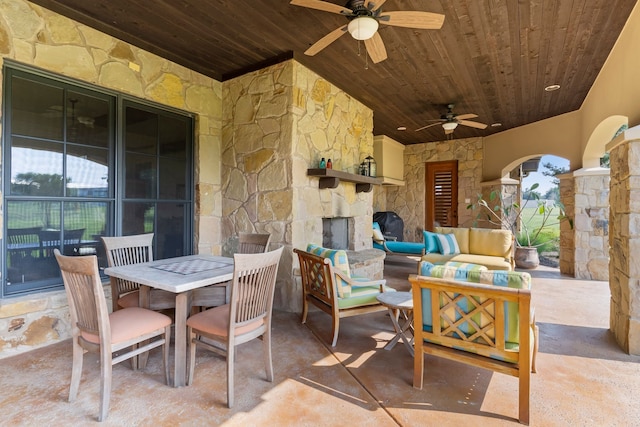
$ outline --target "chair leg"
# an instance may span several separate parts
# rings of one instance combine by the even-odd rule
[[[301,323],[306,323],[307,316],[308,312],[308,303],[306,295],[303,295],[303,305],[302,318]]]
[[[339,330],[339,317],[335,312],[332,317],[333,322],[332,327],[332,337],[333,335],[332,343],[332,347],[335,347],[337,343],[338,336]]]
[[[271,332],[269,327],[265,332],[263,336],[263,347],[267,380],[272,383],[274,378],[273,371],[272,357],[271,346]]]
[[[101,347],[100,352],[101,374],[101,396],[100,413],[98,421],[102,421],[105,420],[108,414],[110,403],[110,398],[112,374],[112,354],[110,348]]]
[[[235,345],[229,340],[227,343],[227,404],[228,408],[232,408],[234,401],[234,369],[235,349]]]
[[[191,327],[188,327],[187,334],[189,353],[188,373],[187,378],[187,385],[192,385],[194,376],[195,364],[196,345],[195,338],[196,340],[196,335],[194,331]]]
[[[165,342],[162,347],[163,355],[163,365],[165,372],[165,380],[167,385],[170,385],[170,372],[169,361],[170,351],[171,329],[171,324],[165,328]]]
[[[531,372],[536,373],[537,373],[536,364],[536,360],[538,351],[539,341],[539,329],[537,325],[534,325],[534,345],[532,359],[532,363]]]
[[[78,393],[82,372],[84,351],[82,347],[77,343],[77,337],[73,337],[73,354],[72,371],[70,388],[69,395],[69,402],[73,402],[76,398]]]
[[[130,359],[131,368],[135,371],[138,370],[139,364],[139,356],[135,356]],[[135,344],[132,346],[134,350],[138,348],[138,344]]]
[[[414,347],[414,369],[413,386],[414,388],[422,390],[423,386],[424,366],[424,358],[422,346],[416,339]]]

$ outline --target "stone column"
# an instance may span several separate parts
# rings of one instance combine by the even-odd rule
[[[610,314],[610,328],[616,340],[623,350],[634,355],[640,355],[640,202],[640,125],[622,133],[605,147],[610,154],[611,173],[610,192],[610,256],[609,271],[611,295]]]
[[[574,211],[575,217],[573,234],[575,247],[575,262],[574,277],[581,279],[594,280],[609,280],[609,201],[610,169],[598,167],[596,168],[581,169],[574,172],[574,182],[575,202]],[[561,227],[561,233],[566,230],[571,231],[568,223],[564,222]],[[567,212],[568,217],[572,217],[572,212]],[[564,199],[565,208],[568,208],[567,204]],[[571,203],[569,196],[566,202]],[[566,248],[565,252],[569,252],[570,248]]]
[[[559,267],[561,274],[575,276],[575,264],[576,260],[575,247],[575,238],[574,229],[572,229],[567,221],[563,221],[560,225],[559,258]],[[556,176],[559,180],[559,184],[560,202],[565,206],[565,214],[570,218],[575,218],[575,206],[576,202],[575,191],[575,184],[573,174],[567,173]]]
[[[488,203],[489,207],[493,210],[494,206],[510,206],[518,200],[520,196],[520,181],[506,177],[497,180],[481,182],[481,194],[483,199]],[[474,226],[485,228],[500,228],[500,225],[490,223],[486,218],[486,212],[482,212],[476,219]],[[496,192],[497,196],[492,200],[490,194]],[[516,221],[515,215],[512,214],[513,218],[512,222]],[[471,202],[476,202],[476,199]]]

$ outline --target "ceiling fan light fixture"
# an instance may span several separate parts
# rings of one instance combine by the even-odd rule
[[[458,123],[454,122],[446,122],[442,124],[442,126],[445,130],[449,130],[451,131],[455,129],[458,125]]]
[[[377,20],[371,17],[367,16],[360,16],[350,21],[348,25],[348,30],[352,37],[357,40],[366,40],[371,38],[375,34],[378,29],[379,25]]]

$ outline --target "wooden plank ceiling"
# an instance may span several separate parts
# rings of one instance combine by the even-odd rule
[[[578,109],[602,66],[637,0],[387,0],[382,11],[419,10],[445,14],[444,26],[439,30],[417,30],[381,25],[379,31],[388,52],[388,60],[365,67],[364,48],[347,34],[312,58],[302,53],[322,36],[348,22],[344,16],[290,5],[288,0],[156,0],[152,2],[124,0],[95,1],[79,0],[31,0],[35,3],[219,80],[225,80],[278,58],[291,56],[364,103],[374,110],[374,133],[387,135],[404,144],[444,140],[445,136],[441,125],[415,131],[441,116],[449,103],[455,103],[456,114],[475,113],[479,122],[502,125],[481,130],[460,126],[452,133],[454,138],[484,136]],[[545,93],[544,87],[557,83],[562,89]],[[397,131],[398,126],[405,126],[407,131]]]

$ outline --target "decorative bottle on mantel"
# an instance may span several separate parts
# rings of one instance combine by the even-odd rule
[[[332,169],[332,163],[331,159],[328,159],[327,163],[326,164],[326,168],[328,169]]]
[[[320,161],[319,166],[320,169],[324,169],[326,168],[326,164],[324,156]]]

